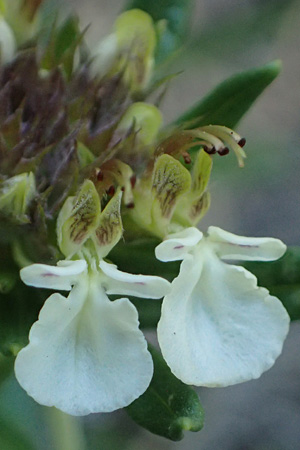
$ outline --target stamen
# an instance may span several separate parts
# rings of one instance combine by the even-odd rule
[[[210,125],[200,128],[215,133],[216,136],[224,142],[227,146],[233,150],[236,155],[238,161],[239,167],[244,167],[244,160],[246,157],[246,153],[238,143],[241,141],[241,137],[237,133],[233,132],[229,128],[221,126]],[[221,151],[224,147],[223,145]]]
[[[209,144],[211,144],[213,148],[215,148],[216,151],[221,150],[224,146],[222,141],[217,137],[203,130],[203,128],[209,128],[207,127],[202,127],[201,129],[189,130],[187,130],[187,133],[195,137],[204,141]]]
[[[97,180],[99,181],[103,181],[104,177],[103,171],[100,170],[102,169],[100,169],[97,174]]]
[[[132,175],[130,179],[131,187],[134,188],[136,183],[136,175]]]
[[[115,188],[112,184],[107,191],[107,193],[109,196],[113,196],[115,193]]]
[[[191,159],[190,155],[186,152],[183,152],[182,155],[185,163],[187,164],[191,164]]]
[[[217,150],[216,151],[215,147],[210,147],[204,146],[203,148],[206,153],[210,155],[215,154],[216,154]],[[222,150],[218,150],[218,152],[220,151]]]
[[[220,156],[224,156],[228,154],[229,153],[229,149],[228,147],[224,147],[223,149],[218,151],[218,153]]]
[[[238,144],[240,147],[244,147],[246,143],[246,139],[245,138],[241,138],[239,142],[238,143]]]

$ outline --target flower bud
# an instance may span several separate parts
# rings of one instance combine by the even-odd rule
[[[29,221],[27,214],[29,204],[35,196],[36,192],[35,179],[33,173],[29,172],[30,173],[23,173],[10,178],[3,182],[0,187],[0,211],[6,215],[12,216],[19,222],[25,223]]]
[[[11,60],[13,59],[16,50],[16,46],[15,37],[10,26],[9,26],[2,15],[0,15],[0,37],[1,59],[1,63],[3,64],[7,63]]]
[[[126,111],[118,125],[116,132],[126,133],[133,125],[134,129],[137,133],[137,140],[140,145],[144,146],[148,146],[154,143],[157,137],[158,132],[162,125],[162,115],[160,111],[154,105],[142,102],[136,102],[131,105]]]
[[[100,44],[94,55],[93,67],[94,73],[103,76],[109,73],[112,75],[118,72],[123,73],[124,81],[132,91],[139,91],[145,88],[151,76],[154,63],[154,52],[156,44],[156,36],[153,22],[151,17],[145,12],[138,9],[134,9],[125,12],[118,17],[115,23],[115,27],[114,33],[105,38]]]

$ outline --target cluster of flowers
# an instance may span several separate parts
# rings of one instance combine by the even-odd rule
[[[57,245],[48,235],[51,258],[60,259],[55,265],[40,263],[19,247],[18,254],[24,265],[20,273],[22,281],[30,286],[70,292],[68,297],[56,292],[47,299],[30,331],[28,344],[16,355],[15,372],[20,385],[40,404],[54,406],[72,415],[106,412],[127,406],[147,389],[153,374],[153,362],[139,324],[137,309],[126,296],[154,299],[163,298],[161,316],[158,326],[158,340],[164,358],[175,376],[185,383],[200,386],[226,386],[256,378],[273,365],[281,350],[289,325],[288,315],[280,301],[258,286],[256,278],[244,268],[223,261],[276,260],[284,254],[286,247],[281,241],[271,238],[249,238],[235,235],[211,225],[205,235],[196,226],[210,206],[208,186],[214,152],[224,156],[231,148],[242,166],[245,155],[243,149],[244,140],[231,130],[221,126],[211,125],[194,129],[173,129],[163,133],[161,112],[153,105],[134,98],[142,99],[149,90],[156,42],[155,24],[145,12],[130,9],[117,19],[114,32],[103,41],[87,65],[74,67],[68,92],[57,70],[35,70],[34,87],[40,97],[32,93],[33,85],[22,87],[24,94],[15,109],[10,111],[12,127],[21,122],[19,135],[14,143],[9,126],[7,139],[14,151],[4,151],[0,197],[0,212],[26,226],[35,225],[34,232],[45,223],[56,224]],[[117,247],[122,236],[129,240],[142,236],[154,236],[162,241],[155,249],[155,257],[162,262],[182,261],[178,275],[171,283],[162,277],[127,273],[117,269],[109,252]],[[1,53],[8,65],[2,72],[1,89],[18,82],[17,71],[27,71],[29,54],[22,54],[16,62],[8,63],[16,49],[10,30],[11,48]],[[73,128],[66,131],[66,115],[74,117]],[[60,105],[70,103],[68,114]],[[76,101],[86,95],[86,104]],[[40,134],[41,126],[44,141],[42,150]],[[113,301],[109,295],[123,296]],[[47,111],[40,111],[40,101]]]

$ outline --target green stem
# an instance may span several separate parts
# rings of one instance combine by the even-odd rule
[[[83,428],[79,418],[66,414],[55,408],[47,408],[47,421],[52,435],[53,443],[53,448],[56,450],[87,450]]]

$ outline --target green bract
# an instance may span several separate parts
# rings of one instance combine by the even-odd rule
[[[36,194],[35,178],[32,172],[28,173],[24,173],[7,179],[0,184],[0,211],[5,214],[7,214],[20,222],[29,222],[28,213],[28,206],[35,196]]]

